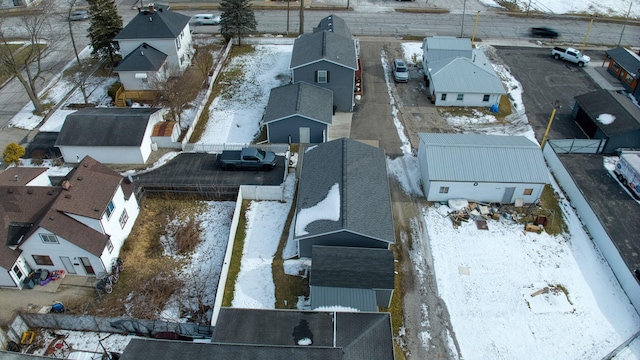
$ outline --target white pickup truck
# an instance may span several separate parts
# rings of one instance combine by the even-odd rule
[[[551,56],[555,59],[558,60],[562,59],[571,62],[576,63],[580,67],[582,67],[590,62],[590,57],[583,54],[579,50],[572,48],[568,48],[554,47],[551,52]]]

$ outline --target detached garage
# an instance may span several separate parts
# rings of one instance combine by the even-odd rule
[[[513,203],[518,199],[522,199],[524,203],[533,203],[538,200],[545,185],[550,182],[550,175],[539,146],[524,136],[505,136],[491,135],[419,133],[420,142],[418,156],[424,193],[428,201],[447,201],[451,199],[464,199],[489,203]]]
[[[571,115],[589,139],[602,139],[607,140],[601,153],[608,154],[616,153],[618,148],[640,148],[640,110],[629,98],[614,91],[606,90],[600,90],[575,97],[576,104]]]

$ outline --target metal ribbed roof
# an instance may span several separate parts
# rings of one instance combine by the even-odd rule
[[[454,59],[440,60],[430,65],[429,70],[435,91],[439,93],[465,93],[469,94],[473,93],[490,94],[506,94],[504,87],[486,57],[480,52],[476,52],[473,59],[462,57],[458,57]]]
[[[509,136],[466,134],[449,134],[419,133],[420,142],[419,155],[421,166],[427,166],[430,181],[456,181],[526,183],[549,183],[549,172],[539,146],[524,136]]]
[[[376,312],[377,310],[375,291],[371,289],[344,288],[336,287],[311,286],[310,290],[311,308],[316,309],[326,307],[342,307],[360,310],[361,311]]]

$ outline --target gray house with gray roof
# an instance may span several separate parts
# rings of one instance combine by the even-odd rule
[[[294,223],[294,239],[297,243],[299,257],[311,257],[313,245],[339,246],[388,249],[395,241],[395,237],[385,154],[384,150],[346,138],[342,138],[306,148],[303,155]]]
[[[523,136],[511,136],[464,134],[419,133],[420,140],[418,158],[424,194],[428,201],[447,201],[451,199],[465,199],[489,203],[513,203],[518,199],[522,199],[524,203],[534,203],[538,201],[545,185],[550,183],[550,174],[539,145]]]
[[[329,308],[337,306],[356,309],[362,311],[376,312],[378,307],[389,308],[394,288],[394,259],[392,251],[385,249],[357,248],[326,246],[315,245],[312,249],[312,263],[310,275],[310,291],[311,309]]]
[[[262,121],[262,125],[266,126],[267,138],[270,143],[321,143],[325,141],[329,125],[332,121],[333,96],[332,91],[302,82],[272,88]]]
[[[67,116],[56,141],[55,146],[59,148],[65,161],[71,163],[76,163],[87,155],[105,164],[144,164],[152,151],[151,137],[154,124],[163,121],[158,108],[84,108]]]
[[[302,35],[295,40],[291,57],[290,68],[292,72],[292,79],[293,83],[304,82],[328,89],[333,91],[333,104],[338,111],[352,111],[354,103],[355,73],[358,68],[356,45],[343,20],[333,14],[322,20],[312,33]]]
[[[214,329],[211,343],[199,343],[179,341],[166,341],[150,339],[134,339],[127,345],[120,359],[124,360],[149,358],[157,360],[180,359],[198,360],[203,359],[236,359],[240,360],[261,359],[353,360],[394,360],[390,313],[314,312],[310,311],[222,308]]]

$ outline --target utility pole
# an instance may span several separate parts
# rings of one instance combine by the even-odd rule
[[[549,121],[542,140],[541,145],[541,150],[545,150],[544,149],[551,126],[555,116],[556,112],[561,106],[558,100],[556,100],[554,104],[553,110]]]
[[[626,26],[631,9],[632,5],[632,0],[630,0],[630,5],[627,14],[626,13],[624,24],[621,33],[620,38],[618,42],[617,47],[620,47],[621,42]]]
[[[477,28],[479,16],[480,11],[477,11],[475,21],[473,33],[471,41],[472,47],[474,44],[474,42]]]
[[[464,23],[466,8],[466,0],[464,0],[463,3],[463,8],[462,21],[460,37],[463,37],[464,27]]]
[[[598,16],[594,16],[594,17],[592,17],[590,22],[586,33],[585,36],[584,40],[580,49],[581,53],[583,51],[587,41],[590,31],[591,28],[594,21],[594,18]]]

